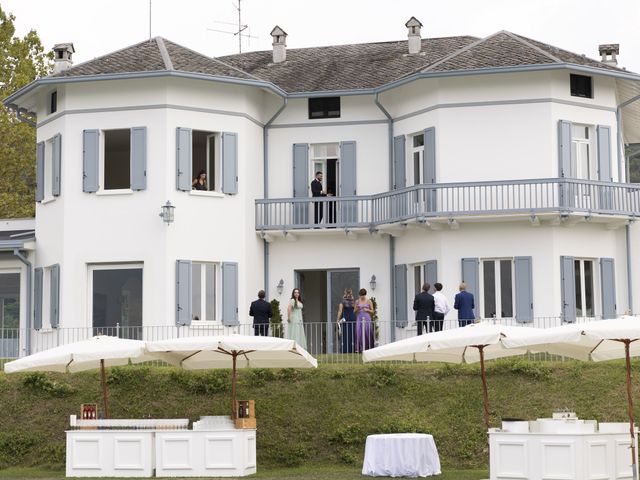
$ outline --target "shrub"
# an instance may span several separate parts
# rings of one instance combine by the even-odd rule
[[[282,323],[282,314],[280,308],[280,301],[274,298],[270,302],[273,316],[270,320],[270,335],[274,337],[283,338],[284,336],[284,329]]]
[[[248,385],[255,387],[263,386],[267,383],[276,379],[276,374],[272,370],[268,369],[261,369],[257,368],[255,369],[249,369],[246,375],[247,376],[243,375]]]
[[[371,384],[379,388],[394,386],[398,384],[398,379],[395,370],[389,366],[385,366],[373,365],[370,370]]]
[[[66,383],[52,381],[43,372],[33,372],[25,375],[22,379],[22,385],[26,388],[32,391],[48,394],[57,397],[65,397],[75,392],[74,388],[70,385]]]
[[[170,379],[189,392],[197,394],[210,394],[224,392],[230,387],[230,382],[228,370],[213,370],[203,373],[187,372],[183,370],[173,370],[170,374]]]
[[[512,359],[499,361],[489,366],[488,370],[494,373],[509,373],[528,377],[539,380],[548,379],[551,375],[551,369],[546,365],[541,362],[533,362],[520,358],[514,358]]]
[[[302,465],[307,458],[307,448],[302,445],[288,445],[280,449],[276,449],[273,454],[273,460],[278,465],[288,467],[293,467]]]
[[[140,367],[129,366],[124,367],[114,367],[109,370],[107,377],[107,383],[110,385],[116,385],[124,389],[134,389],[143,388],[148,382],[150,371],[149,367],[139,366]]]
[[[9,466],[24,465],[24,460],[40,442],[35,436],[22,432],[18,431],[16,432],[4,432],[0,433],[0,468],[5,468]]]

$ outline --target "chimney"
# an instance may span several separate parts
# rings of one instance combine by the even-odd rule
[[[408,44],[409,54],[419,54],[421,51],[421,42],[420,29],[422,26],[421,22],[412,16],[405,25],[408,30]]]
[[[286,61],[286,41],[287,33],[278,26],[276,25],[270,33],[273,39],[273,63],[280,63]]]
[[[75,51],[73,43],[60,43],[53,46],[54,56],[54,74],[64,71],[71,67],[73,63],[72,60],[72,55]]]
[[[599,46],[599,52],[601,56],[601,61],[606,64],[613,66],[617,66],[617,57],[615,56],[619,54],[619,44],[603,44]]]

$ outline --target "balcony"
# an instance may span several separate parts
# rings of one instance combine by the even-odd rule
[[[453,228],[466,221],[494,221],[518,219],[528,220],[534,225],[539,225],[542,219],[554,224],[564,223],[570,225],[583,221],[606,222],[610,228],[617,228],[640,215],[640,184],[626,184],[573,179],[551,178],[501,181],[437,184],[424,184],[373,195],[336,197],[260,199],[255,202],[256,230],[266,235],[285,234],[296,232],[326,230],[353,232],[364,231],[374,232],[399,230],[408,225],[419,225],[437,229],[446,226]],[[316,223],[316,213],[321,213],[322,220]]]

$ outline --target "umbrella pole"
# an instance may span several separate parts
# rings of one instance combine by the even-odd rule
[[[478,348],[480,356],[481,376],[483,388],[483,397],[484,411],[483,413],[485,425],[488,431],[490,427],[489,412],[489,405],[488,392],[486,378],[486,374],[484,360],[484,345],[480,345],[476,348]]]
[[[232,420],[235,420],[237,418],[236,405],[236,369],[237,353],[233,351],[232,356],[232,390],[231,394],[232,398]]]
[[[632,478],[637,480],[636,451],[634,429],[633,405],[632,394],[631,374],[630,353],[630,340],[626,339],[624,340],[625,350],[626,376],[628,403],[628,411],[631,442],[632,468]]]
[[[106,373],[105,368],[104,359],[100,359],[101,377],[102,392],[103,400],[104,414],[105,420],[109,418],[108,398],[106,380]]]

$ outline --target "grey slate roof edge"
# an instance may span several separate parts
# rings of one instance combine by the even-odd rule
[[[553,55],[539,47],[531,43],[524,38],[514,34],[511,32],[504,30],[502,32],[510,37],[523,44],[537,51],[543,55],[558,63],[565,63],[561,59]]]

